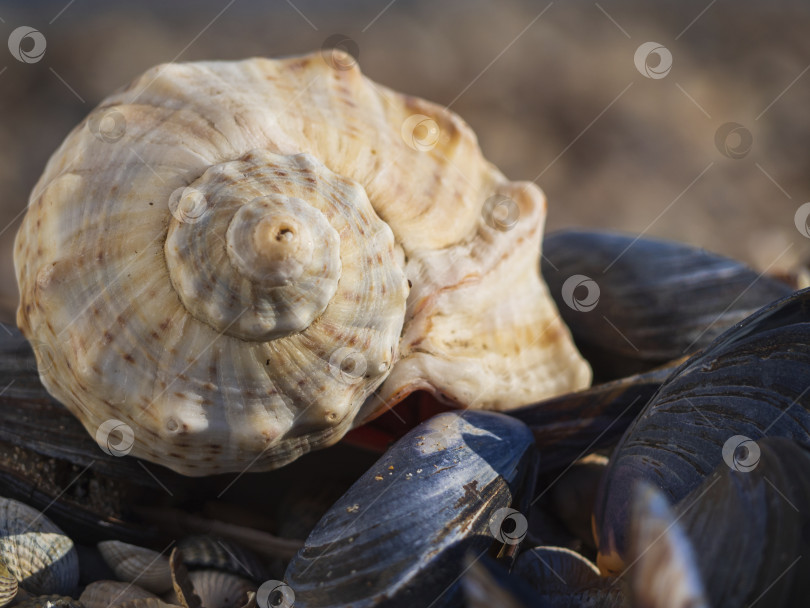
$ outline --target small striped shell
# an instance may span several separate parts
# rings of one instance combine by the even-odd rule
[[[82,593],[79,599],[83,603],[85,608],[110,608],[117,605],[131,600],[142,599],[159,599],[158,596],[132,583],[116,581],[103,580],[94,582],[89,584]]]
[[[5,606],[15,599],[18,591],[18,583],[16,579],[9,571],[1,554],[0,557],[0,607]]]
[[[264,582],[268,577],[266,568],[254,553],[229,540],[207,535],[195,535],[184,538],[177,543],[177,548],[181,551],[183,564],[190,570],[197,569],[213,569],[243,576],[258,582]]]
[[[188,575],[195,593],[200,598],[203,608],[239,608],[246,603],[250,592],[256,592],[257,586],[247,579],[230,573],[209,569],[192,571]],[[177,597],[173,591],[164,597],[168,601],[179,604]]]
[[[46,595],[50,594],[69,595],[73,593],[78,585],[79,575],[78,555],[71,539],[42,513],[31,507],[13,499],[0,498],[0,553],[9,571],[17,580],[21,588],[34,595]]]
[[[105,451],[127,452],[189,475],[276,468],[313,449],[325,447],[419,388],[460,407],[505,410],[588,385],[591,376],[540,277],[538,265],[546,203],[534,182],[511,182],[483,157],[472,130],[446,108],[383,88],[362,75],[354,63],[314,54],[305,57],[161,65],[107,99],[61,144],[35,188],[15,244],[15,265],[21,296],[17,322],[35,348],[45,387],[83,422]],[[124,441],[109,442],[110,424],[130,427]]]
[[[98,548],[105,561],[121,581],[136,583],[139,587],[156,594],[162,594],[172,588],[172,582],[169,561],[167,557],[153,550],[117,541],[105,541],[98,543]]]
[[[181,608],[179,605],[167,603],[160,599],[150,598],[144,599],[136,599],[127,601],[110,608]]]

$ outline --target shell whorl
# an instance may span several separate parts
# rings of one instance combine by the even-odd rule
[[[350,269],[364,268],[368,257],[386,256],[393,246],[393,234],[377,218],[362,186],[334,174],[310,155],[282,156],[256,149],[239,160],[212,166],[196,181],[172,196],[176,199],[165,245],[166,262],[172,282],[185,307],[193,316],[219,332],[250,341],[267,341],[306,330],[326,309],[337,290],[343,264]],[[381,236],[367,240],[369,248],[359,248],[354,241],[379,232]]]

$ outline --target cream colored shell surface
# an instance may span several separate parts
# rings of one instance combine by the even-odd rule
[[[310,450],[333,444],[348,431],[419,388],[463,407],[508,409],[589,384],[590,370],[578,354],[539,275],[538,262],[545,211],[543,193],[531,182],[512,183],[482,157],[473,133],[458,116],[436,105],[388,90],[364,77],[345,56],[337,63],[317,54],[294,58],[160,65],[101,103],[55,152],[34,190],[15,245],[15,264],[21,296],[17,322],[34,347],[44,385],[79,418],[104,449],[130,453],[190,475],[276,468]],[[123,423],[132,434],[108,436]]]

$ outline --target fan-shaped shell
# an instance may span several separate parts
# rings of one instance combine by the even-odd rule
[[[172,581],[168,558],[153,550],[117,541],[104,541],[97,544],[102,557],[121,581],[134,583],[146,590],[156,594],[161,594],[172,588]]]
[[[12,499],[0,498],[0,553],[8,570],[17,580],[21,588],[34,595],[45,595],[52,594],[69,595],[77,588],[79,577],[78,556],[72,540],[43,514],[30,506]]]
[[[0,607],[5,606],[14,600],[18,591],[18,582],[14,576],[9,571],[1,554],[0,557]]]
[[[15,263],[21,296],[17,322],[36,348],[44,384],[108,450],[108,420],[120,421],[133,430],[122,450],[192,475],[275,468],[314,448],[323,447],[416,389],[426,389],[464,407],[507,409],[587,385],[591,372],[577,352],[537,270],[546,200],[534,183],[512,183],[483,158],[470,127],[447,109],[376,86],[348,62],[328,62],[321,54],[289,59],[161,65],[107,99],[62,143],[35,189],[15,246]]]
[[[250,578],[259,583],[264,582],[268,577],[265,566],[255,554],[236,543],[223,538],[207,535],[196,535],[187,537],[178,541],[177,547],[181,554],[184,565],[189,569],[209,569],[218,570]]]
[[[230,573],[209,569],[189,572],[189,578],[193,586],[194,592],[199,598],[204,608],[239,608],[245,604],[249,593],[257,591],[257,586],[245,578]],[[173,604],[180,604],[174,592],[166,596]]]
[[[91,582],[82,593],[79,599],[86,608],[109,608],[128,601],[142,599],[160,599],[156,595],[132,583],[106,580]]]

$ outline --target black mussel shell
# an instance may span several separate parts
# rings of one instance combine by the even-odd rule
[[[531,431],[519,421],[501,414],[475,411],[441,413],[412,430],[389,449],[321,519],[287,569],[286,582],[294,592],[296,608],[335,606],[460,606],[462,601],[460,581],[465,553],[480,556],[493,549],[493,545],[516,545],[526,528],[525,517],[510,508],[523,491],[531,495],[536,452]]]
[[[756,455],[747,468],[736,465],[739,470],[721,463],[713,474],[707,478],[675,507],[676,516],[692,543],[697,562],[711,605],[715,608],[727,608],[756,604],[776,608],[806,605],[810,596],[810,454],[807,448],[791,440],[778,437],[768,437],[748,446]]]
[[[724,460],[744,467],[752,455],[746,451],[747,442],[768,436],[787,437],[810,445],[810,290],[803,290],[767,306],[727,331],[699,355],[688,360],[667,380],[627,431],[614,452],[607,472],[602,480],[594,514],[600,552],[599,563],[604,572],[623,568],[631,490],[641,481],[660,488],[670,502],[676,503],[696,487]]]
[[[760,275],[739,262],[685,244],[600,231],[563,231],[546,235],[543,246],[542,273],[562,315],[583,355],[591,362],[596,380],[601,381],[632,375],[703,348],[722,332],[768,303],[792,293],[791,287],[780,281]]]

